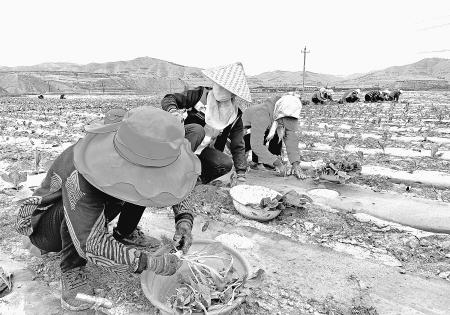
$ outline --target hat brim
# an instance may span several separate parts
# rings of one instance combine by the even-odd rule
[[[84,126],[84,130],[89,133],[107,133],[115,131],[117,131],[118,127],[119,127],[121,122],[112,123],[108,124],[104,124],[104,120],[95,120]]]
[[[234,94],[240,98],[250,103],[252,102],[252,101],[249,88],[247,83],[247,88],[249,92],[249,94],[248,95],[244,95],[238,91],[234,90],[234,89],[228,86],[224,86],[223,83],[218,81],[211,76],[209,74],[207,70],[202,70],[203,75],[204,75],[209,79],[215,83],[221,86],[227,90]]]
[[[78,141],[74,148],[74,163],[76,168],[85,178],[88,182],[101,191],[118,199],[142,206],[157,207],[166,207],[180,203],[192,191],[201,172],[201,164],[196,155],[191,151],[189,142],[185,138],[181,148],[181,153],[177,160],[166,167],[145,167],[134,164],[122,158],[115,150],[113,144],[114,131],[109,133],[89,133],[82,139]]]

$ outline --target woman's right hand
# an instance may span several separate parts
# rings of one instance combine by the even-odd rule
[[[156,256],[149,255],[147,263],[147,269],[152,271],[159,275],[166,276],[170,276],[174,274],[181,266],[182,262],[179,257],[175,254],[166,252]]]
[[[280,177],[281,176],[285,177],[289,174],[286,173],[288,172],[287,167],[283,162],[281,159],[282,158],[278,158],[273,162],[274,168],[275,166],[276,171]]]
[[[179,110],[175,109],[173,109],[169,111],[169,113],[176,117],[182,124],[184,121],[184,117],[183,113]]]
[[[291,175],[293,175],[298,179],[303,180],[307,178],[307,176],[303,171],[300,166],[300,163],[297,161],[292,164]]]

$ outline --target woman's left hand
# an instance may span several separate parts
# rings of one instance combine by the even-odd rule
[[[192,224],[186,221],[182,221],[176,224],[176,230],[173,239],[175,241],[175,245],[177,249],[182,250],[184,254],[186,254],[192,244]]]

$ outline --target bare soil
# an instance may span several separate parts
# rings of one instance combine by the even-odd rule
[[[234,209],[226,184],[220,182],[215,185],[198,185],[193,195],[197,213],[194,235],[199,238],[213,238],[225,234],[240,235],[252,241],[255,247],[239,249],[249,261],[253,271],[264,268],[266,276],[263,286],[255,290],[236,314],[446,314],[450,308],[450,236],[441,234],[415,234],[388,224],[376,224],[357,219],[352,211],[338,211],[319,205],[309,205],[302,209],[286,209],[279,217],[267,223],[259,223],[243,219]],[[138,97],[134,99],[46,100],[42,102],[35,99],[0,99],[0,113],[5,119],[0,122],[0,172],[16,168],[29,171],[34,170],[34,151],[37,147],[42,153],[41,167],[45,170],[67,143],[74,143],[83,132],[81,126],[113,107],[129,108],[142,105],[158,105],[156,98]],[[16,275],[16,286],[12,293],[0,300],[0,313],[9,306],[24,310],[24,314],[71,314],[59,308],[59,256],[54,253],[35,258],[22,246],[23,238],[14,231],[13,224],[17,206],[14,202],[23,197],[23,190],[0,189],[0,265],[13,269]],[[303,120],[314,120],[313,124],[303,128],[317,132],[319,122],[334,124],[330,131],[343,131],[331,118],[353,117],[351,132],[368,129],[379,134],[387,124],[400,120],[397,125],[433,127],[429,124],[419,121],[444,115],[447,111],[415,102],[416,95],[412,95],[410,109],[404,115],[406,104],[386,105],[372,105],[305,107]],[[158,311],[148,302],[140,287],[140,278],[136,275],[117,275],[89,264],[89,278],[99,294],[115,302],[111,314],[154,314]],[[387,191],[439,201],[450,202],[449,191],[424,185],[395,184],[381,176],[359,176],[350,182],[377,191]],[[448,172],[450,162],[437,158],[402,158],[377,154],[364,156],[363,164],[380,165],[402,170],[428,169]],[[173,219],[163,210],[149,209],[141,224],[148,233],[154,236],[173,233]],[[328,157],[343,151],[337,146],[330,152],[303,150],[301,155],[305,161]],[[394,141],[391,145],[419,149],[420,144],[405,145]],[[372,112],[378,111],[381,121],[369,121]],[[334,139],[328,138],[320,142],[332,144]],[[433,126],[444,128],[445,122]],[[27,300],[27,305],[19,305],[22,300]],[[35,120],[28,126],[27,120]],[[396,115],[389,118],[390,111]],[[357,141],[354,145],[365,145]]]

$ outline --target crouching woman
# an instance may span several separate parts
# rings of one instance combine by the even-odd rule
[[[173,275],[180,266],[180,260],[176,255],[169,253],[154,254],[130,245],[108,232],[108,222],[120,213],[118,224],[122,231],[134,229],[146,207],[163,207],[172,206],[175,216],[175,229],[174,242],[186,253],[192,242],[193,210],[188,196],[194,187],[201,169],[200,160],[192,153],[188,140],[184,139],[184,128],[174,116],[162,110],[150,107],[140,107],[127,112],[121,121],[89,129],[86,136],[60,154],[53,163],[41,185],[30,198],[26,199],[20,207],[16,225],[18,232],[29,237],[32,244],[42,251],[51,252],[60,252],[61,284],[61,304],[64,309],[76,311],[89,309],[94,305],[76,300],[77,293],[93,295],[93,289],[86,280],[87,275],[84,268],[88,262],[120,272],[128,271],[139,273],[145,270],[151,270],[160,275]]]
[[[267,99],[263,104],[253,106],[246,109],[243,115],[243,123],[248,133],[244,137],[246,153],[252,149],[252,161],[258,165],[264,164],[267,167],[275,169],[280,174],[286,174],[287,169],[281,158],[282,150],[282,141],[284,142],[287,152],[288,158],[292,166],[291,173],[299,179],[305,179],[306,177],[300,167],[300,157],[298,148],[299,142],[297,133],[300,114],[302,106],[300,98],[295,95],[285,95],[281,97],[275,97]]]

